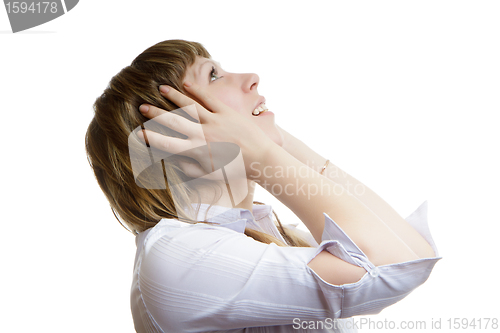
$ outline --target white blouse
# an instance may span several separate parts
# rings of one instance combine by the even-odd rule
[[[202,205],[198,218],[203,221],[207,212],[210,223],[191,224],[172,219],[163,219],[156,226],[141,233],[136,237],[137,250],[131,292],[131,306],[136,332],[356,332],[351,319],[341,319],[359,315],[376,314],[386,307],[399,301],[426,280],[439,258],[427,225],[427,203],[425,202],[406,219],[429,243],[436,253],[435,257],[375,267],[366,256],[337,224],[325,214],[325,226],[320,245],[312,248],[294,247],[280,247],[274,244],[265,244],[254,240],[243,233],[246,226],[282,238],[272,220],[271,206],[254,205],[252,212],[242,209],[231,209],[215,206],[207,211],[208,205]],[[332,285],[320,278],[307,264],[324,249],[339,258],[364,268],[367,272],[358,282],[344,285]],[[323,329],[308,330],[304,324],[311,321],[324,323]]]

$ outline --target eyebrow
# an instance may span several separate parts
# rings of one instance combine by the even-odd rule
[[[201,77],[201,71],[204,66],[208,63],[210,63],[214,64],[218,67],[221,68],[221,67],[220,63],[211,59],[209,59],[203,63],[199,66],[197,76]]]

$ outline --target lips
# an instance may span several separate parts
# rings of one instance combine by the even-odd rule
[[[253,116],[258,116],[264,112],[268,111],[268,109],[263,101],[262,103],[255,108],[252,113]]]

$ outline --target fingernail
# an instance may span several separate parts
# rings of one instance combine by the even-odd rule
[[[189,81],[185,81],[184,84],[185,87],[191,87],[192,85],[193,84]]]
[[[145,105],[141,105],[139,108],[140,112],[145,113],[147,113],[149,110],[149,106]]]
[[[159,89],[162,93],[166,93],[165,94],[169,92],[170,88],[169,87],[165,85],[161,85],[159,88]]]

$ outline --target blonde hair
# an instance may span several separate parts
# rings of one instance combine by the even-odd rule
[[[174,196],[167,185],[165,189],[153,189],[137,185],[132,168],[129,152],[129,145],[143,146],[136,137],[129,134],[149,120],[138,111],[139,105],[146,103],[170,111],[177,109],[176,105],[165,99],[158,91],[159,85],[166,84],[184,93],[182,82],[186,69],[194,63],[197,56],[210,58],[208,51],[199,43],[180,40],[167,40],[159,43],[145,50],[129,65],[113,77],[101,96],[97,98],[94,104],[94,115],[86,134],[86,148],[88,159],[99,185],[106,197],[117,220],[128,230],[136,234],[154,226],[163,218],[173,218],[194,222],[183,211],[177,211],[175,207],[191,206],[193,189],[186,187]],[[300,246],[309,246],[309,244],[291,231],[286,231],[275,214],[278,229],[285,240],[286,244],[268,234],[246,228],[245,234],[263,243],[275,243],[279,245]],[[161,168],[167,178],[177,184],[183,184],[190,178],[183,173],[174,158],[167,163],[156,163],[149,172],[158,172],[153,170]]]

